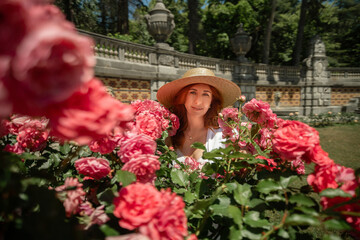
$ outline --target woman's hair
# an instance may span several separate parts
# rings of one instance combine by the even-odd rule
[[[185,107],[185,102],[187,94],[191,87],[197,84],[192,84],[183,88],[175,95],[173,105],[171,109],[172,112],[179,117],[180,125],[179,129],[178,129],[176,134],[171,139],[174,146],[178,147],[182,145],[184,140],[184,131],[188,126],[187,115],[187,111]],[[218,114],[221,110],[223,106],[223,99],[217,89],[209,85],[212,93],[212,99],[210,107],[206,114],[204,116],[204,124],[206,128],[218,128]]]

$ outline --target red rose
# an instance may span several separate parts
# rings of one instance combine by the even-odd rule
[[[10,97],[14,105],[14,111],[29,115],[44,115],[46,107],[53,103],[63,101],[69,97],[84,83],[90,80],[93,76],[93,68],[95,64],[95,60],[92,48],[93,44],[91,40],[78,34],[73,31],[68,31],[54,24],[48,24],[29,33],[18,46],[17,53],[12,60],[11,65],[11,76],[7,77],[4,82],[5,86],[11,94]]]
[[[272,111],[269,104],[265,102],[259,101],[261,100],[252,99],[252,100],[248,102],[243,106],[242,110],[243,112],[249,120],[258,123],[260,126],[269,128],[273,128],[277,120],[277,116]]]
[[[92,157],[88,157],[86,158],[82,158],[78,160],[75,161],[75,167],[79,174],[82,174],[96,179],[100,179],[107,176],[110,173],[111,169],[109,163],[109,161],[105,159]]]
[[[334,161],[328,157],[328,153],[323,150],[320,145],[316,145],[314,148],[309,151],[308,152],[305,157],[304,160],[308,163],[314,162],[316,164],[321,166],[326,165],[330,165],[334,164]]]
[[[155,154],[156,147],[156,143],[153,139],[146,135],[141,133],[139,134],[128,134],[127,138],[121,142],[120,149],[118,152],[118,156],[122,159],[120,160],[125,163],[131,160],[138,155],[145,154]]]
[[[327,165],[323,166],[317,165],[315,167],[315,171],[311,174],[308,176],[307,180],[308,184],[312,186],[315,192],[320,192],[325,189],[328,188],[336,188],[338,187],[338,183],[336,182],[336,178],[339,172],[339,169],[337,165],[331,164],[333,165]]]
[[[317,131],[313,128],[304,123],[297,121],[292,121],[288,120],[283,123],[282,127],[278,128],[274,133],[274,137],[272,141],[274,151],[278,153],[284,160],[293,160],[300,159],[308,152],[315,148],[315,146],[319,145],[319,136]]]
[[[149,136],[154,140],[160,138],[163,130],[162,129],[161,120],[157,116],[152,113],[148,111],[146,111],[139,113],[135,118],[136,123],[136,127],[140,133],[141,133],[145,134]]]
[[[82,144],[88,144],[92,141],[106,136],[123,121],[128,121],[133,119],[133,108],[129,105],[124,104],[110,96],[106,91],[102,83],[98,79],[93,79],[85,84],[82,88],[73,94],[70,98],[63,102],[55,105],[50,109],[47,112],[53,130],[52,134],[63,139],[70,139]]]
[[[149,222],[159,210],[159,208],[162,203],[162,196],[160,192],[153,186],[139,183],[135,183],[123,188],[119,192],[119,196],[114,199],[115,210],[114,211],[114,215],[119,218],[119,225],[124,228],[131,230],[133,230],[136,228]]]
[[[165,240],[169,239],[176,240],[183,240],[186,235],[187,237],[187,219],[184,210],[185,204],[182,199],[182,198],[173,193],[172,194],[169,189],[167,190],[161,190],[161,203],[159,208],[157,212],[154,216],[149,223],[142,225],[139,229],[141,233],[148,236],[154,240]]]
[[[160,163],[157,156],[150,154],[144,154],[140,155],[136,155],[122,167],[122,170],[128,171],[133,173],[137,176],[137,181],[143,183],[149,183],[153,184],[154,181],[156,177],[156,171],[160,169]]]

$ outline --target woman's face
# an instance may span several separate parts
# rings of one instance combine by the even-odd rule
[[[193,115],[204,116],[210,107],[211,106],[212,98],[212,93],[209,85],[205,84],[196,84],[191,87],[187,93],[185,101],[185,106],[188,115]]]

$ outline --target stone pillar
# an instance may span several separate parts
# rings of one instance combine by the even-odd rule
[[[315,36],[311,41],[309,57],[304,60],[304,68],[303,72],[304,86],[301,90],[301,103],[303,107],[303,115],[317,114],[328,111],[330,107],[331,88],[329,85],[330,78],[330,74],[328,70],[327,71],[328,63],[324,43],[319,36]]]
[[[256,77],[255,70],[252,64],[250,63],[242,63],[236,66],[235,67],[235,68],[233,76],[234,81],[241,89],[241,94],[245,96],[246,97],[246,101],[250,101],[251,99],[255,98],[256,94]]]

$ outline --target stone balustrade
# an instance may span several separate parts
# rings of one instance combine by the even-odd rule
[[[157,88],[168,82],[181,77],[189,68],[204,67],[212,70],[218,76],[231,80],[240,86],[242,93],[249,99],[256,97],[270,103],[278,113],[296,111],[302,114],[309,114],[327,111],[340,111],[352,98],[360,97],[360,68],[327,68],[326,56],[311,55],[306,59],[306,64],[302,66],[280,66],[225,60],[182,53],[174,50],[170,47],[166,48],[159,46],[147,46],[120,40],[89,32],[78,30],[81,34],[91,37],[95,43],[95,53],[97,61],[94,73],[108,85],[113,85],[119,99],[126,102],[130,102],[138,97],[156,99]],[[275,102],[275,93],[281,96],[279,102]],[[135,86],[146,86],[146,88],[139,88]]]

